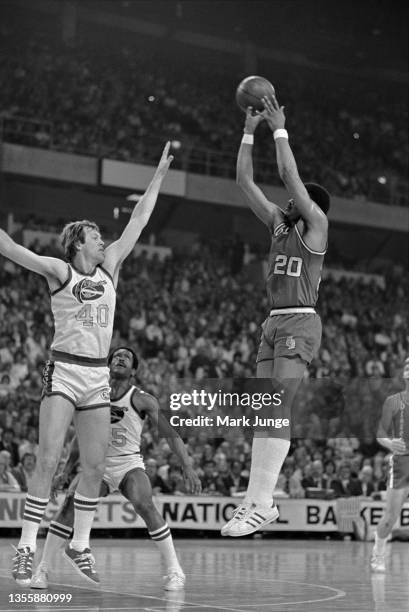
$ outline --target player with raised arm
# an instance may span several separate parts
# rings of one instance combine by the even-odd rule
[[[237,183],[244,193],[252,210],[267,226],[271,235],[271,245],[267,283],[267,292],[270,304],[270,312],[262,327],[262,335],[257,360],[257,377],[272,380],[273,390],[281,394],[283,407],[289,409],[297,388],[303,377],[305,370],[320,346],[322,328],[320,318],[315,309],[324,257],[327,246],[328,222],[326,214],[330,204],[329,194],[322,186],[312,183],[304,184],[300,178],[285,126],[284,107],[280,107],[274,95],[271,99],[263,98],[264,112],[253,115],[251,107],[247,109],[244,131],[237,162]],[[236,509],[233,517],[222,529],[222,535],[240,536],[255,532],[279,517],[272,496],[281,468],[290,446],[289,434],[286,439],[270,437],[270,432],[256,432],[253,438],[251,468],[248,488],[243,504]],[[252,147],[256,128],[264,119],[273,133],[275,142],[278,170],[289,196],[289,201],[284,210],[267,199],[261,189],[255,184],[253,176]]]
[[[180,460],[188,486],[193,493],[199,493],[201,489],[200,481],[192,468],[183,441],[161,413],[158,400],[131,383],[138,366],[138,358],[130,347],[119,347],[112,352],[109,360],[110,366],[111,401],[111,432],[104,475],[100,495],[105,496],[110,492],[119,490],[133,505],[136,511],[145,521],[150,536],[157,545],[167,568],[164,589],[173,591],[183,589],[185,582],[185,577],[176,555],[169,527],[156,508],[152,499],[152,488],[148,477],[145,472],[140,450],[142,429],[148,417],[151,426],[166,438],[170,447]],[[50,525],[42,558],[31,582],[32,588],[48,588],[48,573],[54,553],[72,532],[74,502],[73,498],[75,485],[73,481],[61,510]],[[74,440],[74,444],[64,471],[69,474],[78,457],[78,446]]]
[[[402,375],[406,386],[404,390],[388,397],[384,403],[377,438],[378,442],[391,452],[388,486],[386,494],[386,505],[384,513],[377,527],[375,534],[375,542],[371,559],[371,568],[373,572],[386,572],[385,557],[386,542],[399,516],[401,509],[409,494],[409,358],[406,358]]]
[[[133,210],[131,217],[120,238],[106,248],[97,225],[89,221],[72,222],[65,226],[61,236],[66,260],[38,255],[13,241],[6,232],[0,229],[0,254],[20,265],[45,277],[49,286],[55,329],[50,358],[44,369],[43,380],[44,384],[39,419],[39,448],[35,473],[26,498],[21,536],[13,562],[12,575],[20,585],[29,585],[32,577],[32,565],[38,529],[49,499],[50,487],[62,450],[66,432],[73,416],[78,438],[82,470],[74,500],[75,507],[74,536],[67,553],[85,577],[98,584],[99,580],[89,548],[89,535],[98,499],[109,436],[110,403],[109,371],[106,366],[112,335],[118,275],[121,264],[130,253],[152,214],[162,182],[173,158],[169,154],[170,143],[167,143],[151,183]]]

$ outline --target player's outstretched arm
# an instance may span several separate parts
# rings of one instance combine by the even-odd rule
[[[311,199],[299,175],[297,165],[289,143],[285,128],[285,121],[284,106],[280,107],[275,96],[271,98],[264,97],[262,100],[265,108],[262,114],[274,135],[276,148],[277,162],[280,177],[285,185],[290,197],[294,199],[302,218],[306,223],[308,227],[317,229],[321,232],[325,232],[325,239],[328,226],[328,221],[324,212]],[[281,129],[281,133],[276,131]]]
[[[157,428],[159,435],[167,440],[169,446],[173,453],[178,457],[181,464],[186,482],[190,491],[196,494],[201,493],[201,482],[191,465],[191,461],[182,439],[168,421],[165,416],[161,413],[159,403],[156,398],[148,394],[133,396],[132,401],[135,409],[141,411],[145,411],[149,418],[153,427]],[[135,402],[141,402],[140,406]]]
[[[280,221],[282,216],[282,212],[278,206],[268,200],[261,189],[255,184],[253,167],[252,152],[254,133],[259,123],[263,120],[263,116],[259,114],[253,115],[251,106],[246,110],[246,117],[244,129],[244,136],[239,149],[236,171],[236,179],[237,183],[245,195],[250,207],[257,216],[270,228]]]
[[[105,254],[105,258],[104,267],[114,276],[117,272],[121,264],[130,253],[134,247],[142,231],[147,224],[155,206],[161,185],[166,175],[174,156],[169,155],[170,141],[165,146],[160,160],[151,182],[142,197],[138,199],[129,221],[120,238],[107,247]]]
[[[0,254],[6,257],[19,265],[44,276],[49,280],[55,279],[60,283],[64,282],[67,276],[67,264],[62,260],[56,258],[41,256],[15,242],[4,230],[0,229]]]
[[[377,438],[378,443],[385,447],[390,451],[396,454],[402,454],[407,452],[406,445],[403,440],[396,438],[391,438],[389,434],[392,422],[393,414],[393,404],[391,398],[387,398],[384,403],[380,422],[378,427]]]

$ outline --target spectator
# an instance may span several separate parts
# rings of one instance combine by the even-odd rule
[[[311,465],[311,472],[309,476],[302,479],[301,484],[304,489],[311,488],[318,488],[322,489],[326,488],[326,478],[323,472],[323,465],[321,460],[314,460]]]
[[[157,473],[158,468],[156,459],[150,458],[145,463],[146,473],[151,483],[153,494],[156,495],[159,493],[170,493],[172,492],[169,486],[165,482]]]
[[[344,497],[357,496],[362,495],[362,487],[360,481],[351,477],[351,470],[349,462],[344,462],[339,469],[339,473],[338,478],[332,480],[331,485],[331,489],[333,489],[336,497]]]
[[[27,438],[20,444],[18,448],[19,456],[21,460],[24,455],[28,453],[32,454],[37,458],[38,446],[37,437],[37,432],[36,428],[32,427],[28,429]]]
[[[33,476],[36,464],[36,455],[32,453],[26,452],[22,457],[21,461],[18,466],[12,469],[12,473],[18,483],[21,491],[27,492],[29,486]]]
[[[370,465],[365,465],[362,469],[359,475],[359,479],[361,484],[362,491],[362,495],[367,497],[371,497],[373,492],[375,491],[375,487],[373,479],[373,469]]]
[[[304,498],[305,493],[300,481],[295,472],[295,461],[292,456],[288,456],[285,460],[280,474],[278,479],[276,488],[282,491],[292,498]]]
[[[218,493],[217,486],[217,481],[218,475],[216,471],[216,466],[214,460],[206,460],[203,465],[203,476],[201,477],[202,491],[205,494],[210,494],[214,495]]]
[[[1,437],[0,444],[0,451],[5,450],[10,453],[10,467],[18,466],[17,465],[19,462],[18,446],[14,440],[14,430],[11,428],[6,428],[3,432]]]
[[[17,492],[21,490],[17,481],[11,472],[8,468],[8,464],[7,460],[4,455],[0,454],[0,491],[7,492]]]

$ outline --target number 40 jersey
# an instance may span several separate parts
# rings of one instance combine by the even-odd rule
[[[68,278],[58,289],[51,293],[51,307],[55,324],[55,332],[51,348],[54,353],[57,352],[74,361],[79,357],[95,360],[106,360],[108,355],[112,336],[116,297],[116,293],[112,278],[104,268],[97,266],[92,273],[85,275],[75,269],[72,265],[68,264]]]
[[[325,252],[314,251],[306,245],[296,225],[290,227],[286,222],[282,222],[274,228],[269,258],[269,266],[266,285],[270,308],[274,309],[290,307],[314,307],[318,298],[318,292]]]

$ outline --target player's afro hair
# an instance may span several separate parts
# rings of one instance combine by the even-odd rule
[[[131,353],[133,357],[132,365],[133,369],[137,370],[139,365],[139,361],[137,356],[133,349],[127,346],[118,346],[110,352],[108,359],[108,365],[109,367],[115,354],[118,350],[125,350]]]
[[[315,183],[305,183],[305,187],[311,199],[320,207],[322,211],[326,214],[328,213],[330,206],[330,195],[326,189],[320,185]]]

